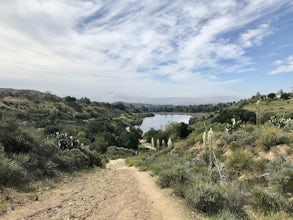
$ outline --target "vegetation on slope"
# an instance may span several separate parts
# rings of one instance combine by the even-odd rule
[[[0,89],[0,187],[12,186],[25,189],[34,181],[47,178],[58,177],[61,172],[71,172],[92,167],[100,167],[104,165],[108,157],[116,153],[116,149],[123,150],[128,155],[134,154],[137,149],[142,133],[140,129],[135,128],[136,125],[141,123],[146,114],[142,113],[136,113],[134,109],[130,107],[126,107],[120,104],[113,105],[105,103],[92,102],[87,98],[77,99],[69,96],[62,98],[56,96],[49,93],[41,93],[36,91],[26,90]],[[107,151],[111,145],[110,152]]]
[[[289,219],[293,217],[293,121],[289,114],[280,114],[279,109],[269,111],[271,117],[266,120],[262,119],[260,124],[256,125],[257,117],[262,117],[265,113],[260,106],[261,113],[256,114],[256,100],[250,99],[244,106],[244,110],[238,107],[240,103],[225,110],[219,111],[217,114],[191,120],[187,130],[192,131],[187,137],[176,136],[172,145],[160,145],[160,140],[166,133],[170,136],[176,134],[176,126],[173,125],[165,131],[149,131],[145,137],[149,140],[154,138],[159,139],[157,146],[159,146],[157,151],[149,152],[127,159],[128,165],[135,165],[144,170],[151,170],[153,174],[158,176],[158,183],[162,188],[169,187],[173,188],[175,194],[183,198],[191,209],[210,219]],[[274,103],[283,102],[283,100],[270,100],[270,105],[274,106]],[[293,100],[286,100],[290,104]],[[283,106],[288,110],[289,106]]]

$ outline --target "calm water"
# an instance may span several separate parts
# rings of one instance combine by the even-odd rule
[[[140,128],[143,132],[147,132],[149,129],[153,128],[157,130],[160,129],[164,129],[169,123],[176,122],[183,122],[187,124],[189,123],[189,119],[192,117],[190,115],[186,115],[168,114],[155,114],[155,116],[154,117],[150,117],[144,118],[142,125],[141,124]]]

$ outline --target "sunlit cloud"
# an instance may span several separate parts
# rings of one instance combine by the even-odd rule
[[[275,75],[285,73],[289,73],[293,74],[293,55],[290,56],[284,60],[276,60],[275,63],[276,67],[272,72],[271,70],[270,75]]]
[[[240,42],[243,46],[244,47],[251,47],[255,45],[260,45],[263,39],[264,38],[269,35],[273,33],[272,30],[269,29],[269,25],[267,24],[263,24],[261,25],[255,29],[248,30],[248,31],[240,35]]]

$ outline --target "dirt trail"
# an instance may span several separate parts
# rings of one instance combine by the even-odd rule
[[[39,201],[31,201],[19,207],[15,210],[10,210],[6,215],[0,216],[0,219],[10,220],[11,219],[86,219],[109,220],[135,220],[139,219],[152,220],[180,220],[191,219],[188,213],[180,202],[170,195],[170,191],[161,189],[154,183],[154,179],[146,172],[140,172],[135,168],[126,166],[124,159],[112,160],[107,166],[107,169],[99,170],[93,173],[88,173],[75,178],[71,181],[52,190],[45,192]]]

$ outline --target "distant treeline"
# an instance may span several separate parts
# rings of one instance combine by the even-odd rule
[[[130,104],[139,112],[174,112],[193,113],[200,113],[204,112],[206,113],[218,111],[228,107],[234,104],[236,102],[230,102],[228,103],[209,104],[191,105],[184,106],[164,105],[148,105]],[[125,102],[124,105],[126,105]]]

